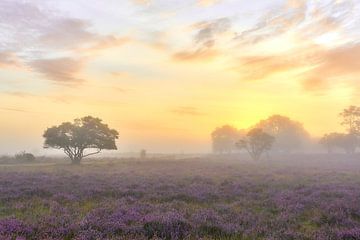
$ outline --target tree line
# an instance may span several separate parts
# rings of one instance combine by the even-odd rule
[[[326,134],[321,138],[320,143],[326,148],[329,153],[331,153],[338,149],[342,150],[349,154],[354,154],[359,146],[360,140],[359,142],[360,132],[360,107],[354,106],[350,106],[342,111],[339,115],[342,119],[341,123],[346,129],[345,133],[334,132]]]
[[[260,158],[262,153],[270,150],[278,152],[289,153],[299,149],[303,145],[307,142],[310,136],[301,123],[293,120],[285,116],[278,115],[274,115],[257,123],[248,130],[244,129],[239,130],[229,125],[225,125],[216,129],[211,133],[213,152],[222,154],[227,153],[237,152],[243,149],[247,150],[252,157],[256,159]]]
[[[235,127],[228,125],[216,128],[211,134],[213,152],[219,154],[238,152],[246,150],[252,158],[256,160],[260,159],[262,155],[270,151],[280,153],[289,153],[300,150],[305,145],[312,143],[310,135],[305,129],[302,124],[285,116],[277,115],[273,115],[266,119],[260,121],[248,129],[236,129]],[[342,133],[334,132],[324,135],[319,142],[330,153],[338,150],[342,150],[349,154],[354,154],[360,143],[360,107],[350,106],[342,111],[339,115],[342,120],[341,124],[346,127],[346,132]]]
[[[257,123],[248,130],[244,129],[239,130],[229,125],[225,125],[217,128],[211,133],[213,153],[229,153],[246,150],[254,160],[258,160],[266,153],[270,151],[281,153],[290,153],[298,150],[305,144],[309,142],[310,136],[301,123],[293,120],[288,117],[279,115],[274,115]],[[76,119],[72,122],[65,122],[59,125],[48,128],[43,135],[45,139],[44,148],[50,148],[61,149],[70,159],[73,164],[79,164],[83,158],[97,154],[104,150],[117,150],[116,140],[120,134],[114,129],[110,129],[108,125],[103,123],[101,119],[88,116],[80,119]],[[342,119],[341,124],[346,127],[346,133],[332,133],[326,134],[321,138],[320,142],[330,153],[337,149],[342,149],[347,153],[354,154],[359,146],[360,132],[360,107],[351,106],[339,114]]]

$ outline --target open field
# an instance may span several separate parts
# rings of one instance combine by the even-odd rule
[[[349,240],[360,239],[360,160],[338,156],[316,155],[304,155],[278,158],[274,157],[268,161],[255,162],[230,158],[224,159],[218,157],[165,161],[167,160],[104,160],[76,166],[65,164],[49,164],[7,165],[0,166],[0,239],[251,239],[338,239]]]

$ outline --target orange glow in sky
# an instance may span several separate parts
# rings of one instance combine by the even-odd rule
[[[145,147],[148,151],[203,152],[210,150],[210,132],[216,127],[227,123],[240,128],[247,128],[272,114],[281,114],[303,123],[306,129],[315,137],[331,131],[342,131],[338,114],[345,107],[358,104],[360,99],[360,3],[356,0],[342,1],[328,0],[290,1],[181,0],[116,1],[68,0],[55,2],[48,0],[1,0],[0,8],[0,153],[10,153],[21,150],[42,151],[42,133],[47,127],[87,115],[99,117],[120,133],[119,152],[136,151]]]

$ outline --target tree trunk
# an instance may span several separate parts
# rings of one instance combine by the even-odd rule
[[[73,158],[72,160],[72,164],[75,165],[79,165],[81,161],[81,158]]]

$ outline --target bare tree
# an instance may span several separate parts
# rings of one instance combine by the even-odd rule
[[[240,149],[245,149],[249,154],[253,160],[259,160],[261,157],[263,153],[270,150],[274,142],[275,138],[272,136],[264,132],[262,129],[258,128],[254,128],[248,132],[245,138],[239,140],[236,144],[236,146]]]
[[[344,111],[340,113],[340,115],[343,119],[342,123],[341,124],[346,127],[348,132],[353,134],[360,135],[360,107],[355,106],[351,106],[346,109],[342,110]]]

